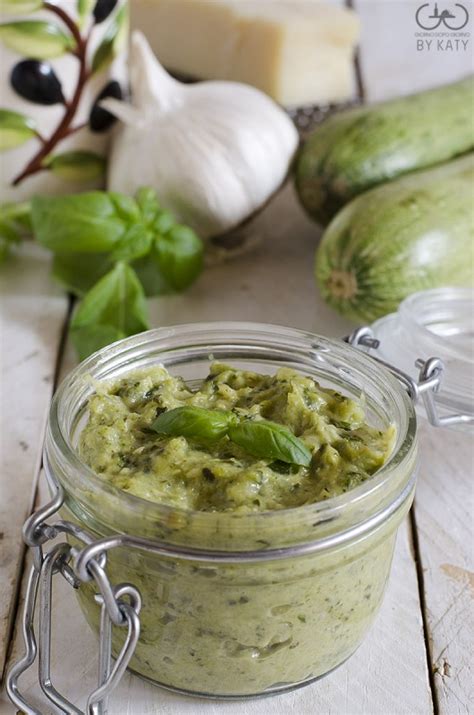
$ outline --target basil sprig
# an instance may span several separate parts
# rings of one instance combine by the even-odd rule
[[[295,436],[289,429],[275,422],[264,420],[239,419],[234,413],[220,410],[210,410],[189,406],[172,409],[161,414],[150,427],[156,432],[173,436],[183,436],[197,442],[215,442],[226,436],[233,442],[255,457],[270,460],[278,460],[286,463],[309,467],[312,457],[311,453],[300,439]]]
[[[72,338],[81,359],[111,342],[147,329],[149,325],[145,297],[187,289],[201,272],[203,259],[203,245],[192,229],[177,223],[171,213],[161,207],[154,190],[142,186],[134,198],[114,192],[95,191],[63,196],[37,196],[28,204],[0,206],[0,260],[5,257],[13,244],[19,240],[17,224],[27,225],[26,218],[31,219],[30,229],[40,244],[54,253],[53,275],[70,292],[83,299],[76,311],[71,326]]]

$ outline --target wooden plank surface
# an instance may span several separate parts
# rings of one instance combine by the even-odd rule
[[[422,460],[416,500],[415,513],[422,571],[430,658],[436,699],[441,714],[474,713],[474,527],[473,523],[474,503],[473,477],[474,471],[474,455],[472,434],[442,430],[435,430],[425,423],[421,426]]]
[[[67,310],[68,301],[53,284],[49,275],[49,261],[45,253],[33,245],[29,245],[2,267],[0,278],[0,363],[1,373],[0,396],[0,547],[0,678],[3,667],[17,592],[17,584],[23,553],[20,528],[31,509],[40,455],[44,423],[51,396],[59,341]]]

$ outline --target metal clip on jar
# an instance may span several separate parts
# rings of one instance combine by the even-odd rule
[[[380,605],[389,572],[397,527],[411,505],[415,488],[417,447],[414,402],[421,396],[430,420],[436,425],[472,422],[472,414],[438,415],[435,399],[441,384],[443,364],[437,357],[418,362],[419,380],[367,353],[380,347],[372,331],[359,328],[345,343],[287,328],[249,323],[210,323],[155,330],[112,345],[86,360],[63,382],[52,403],[46,437],[44,464],[53,500],[30,517],[24,526],[24,540],[34,553],[23,618],[26,653],[9,671],[7,682],[9,697],[27,715],[40,712],[24,700],[17,681],[39,654],[39,681],[48,701],[64,713],[82,713],[53,687],[50,670],[52,578],[57,574],[65,578],[75,591],[87,620],[100,634],[98,686],[87,700],[87,715],[106,713],[108,697],[126,668],[169,689],[214,697],[239,698],[280,692],[312,682],[344,662],[361,643]],[[79,461],[75,447],[93,387],[90,376],[97,380],[116,378],[130,370],[160,363],[192,382],[205,376],[210,359],[230,360],[239,367],[267,372],[285,364],[353,397],[364,393],[370,422],[383,428],[394,423],[397,435],[392,457],[372,479],[343,495],[300,508],[253,514],[192,512],[148,502],[111,487]],[[67,540],[44,550],[45,543],[65,533]],[[37,647],[34,622],[36,600],[39,600]]]

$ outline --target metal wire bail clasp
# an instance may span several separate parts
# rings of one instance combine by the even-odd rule
[[[440,390],[444,373],[444,363],[439,357],[431,357],[425,360],[419,358],[415,360],[414,364],[419,370],[418,382],[406,373],[395,366],[382,360],[379,356],[372,354],[371,350],[377,351],[381,343],[375,336],[372,329],[368,326],[363,326],[354,330],[350,335],[345,337],[344,341],[355,347],[363,350],[368,353],[370,357],[386,367],[403,385],[415,404],[422,399],[430,424],[436,427],[449,426],[462,423],[472,423],[474,419],[471,415],[461,413],[440,416],[435,400],[435,396]]]
[[[22,621],[22,625],[25,653],[11,668],[6,679],[7,692],[13,703],[27,715],[41,715],[41,711],[26,701],[20,692],[18,681],[21,675],[32,666],[38,657],[38,682],[48,702],[54,704],[61,712],[74,715],[104,715],[107,711],[107,699],[120,680],[134,652],[140,632],[141,595],[133,585],[124,583],[112,586],[106,572],[106,553],[86,551],[94,542],[92,535],[71,522],[60,520],[51,525],[45,520],[56,514],[64,500],[63,490],[56,482],[49,479],[54,493],[51,501],[29,517],[24,526],[23,533],[24,542],[33,550],[33,565],[29,574]],[[101,605],[98,686],[88,697],[86,708],[84,712],[68,700],[54,687],[51,676],[51,643],[53,575],[61,574],[75,590],[84,582],[93,580],[97,588],[96,601]],[[120,651],[112,663],[112,629],[113,625],[126,629],[126,636]],[[44,553],[43,545],[62,534],[69,535],[84,545],[81,551],[65,541],[57,542]],[[81,574],[77,568],[77,561],[85,551],[81,563]],[[38,642],[35,631],[35,614],[37,614]]]

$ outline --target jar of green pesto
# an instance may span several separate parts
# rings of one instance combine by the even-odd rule
[[[416,478],[416,419],[412,400],[403,385],[381,364],[347,344],[289,328],[249,323],[209,323],[154,330],[111,345],[79,365],[62,384],[52,404],[46,437],[45,466],[50,482],[60,491],[54,506],[60,506],[71,550],[55,568],[61,571],[71,558],[67,573],[75,583],[81,608],[92,629],[102,632],[101,688],[89,703],[100,702],[112,678],[106,660],[110,640],[120,666],[169,689],[202,696],[240,698],[281,692],[310,683],[336,668],[354,653],[370,628],[381,603],[389,574],[397,528],[412,503]],[[389,459],[374,476],[348,492],[306,506],[255,513],[186,510],[151,502],[124,492],[99,477],[78,457],[77,444],[87,418],[87,403],[99,381],[121,378],[130,371],[161,364],[191,386],[206,377],[211,361],[226,362],[243,369],[268,374],[287,366],[349,397],[359,399],[364,394],[368,422],[381,430],[395,427],[395,442]],[[34,543],[32,524],[25,540]],[[112,622],[129,628],[107,626],[107,613]]]
[[[303,685],[333,670],[355,651],[370,626],[381,603],[389,572],[397,527],[411,504],[416,474],[415,414],[408,394],[391,374],[365,355],[344,344],[286,328],[247,324],[207,324],[152,331],[105,349],[78,367],[60,388],[52,408],[46,443],[47,466],[65,490],[64,514],[98,538],[122,533],[161,543],[161,553],[123,546],[108,551],[106,572],[112,584],[127,581],[139,588],[143,603],[140,615],[141,633],[129,668],[163,686],[201,695],[236,697],[266,694]],[[382,428],[395,425],[396,443],[390,459],[373,478],[345,494],[304,507],[261,513],[196,512],[160,505],[132,496],[105,483],[80,462],[75,450],[89,396],[94,389],[93,381],[117,378],[132,370],[160,364],[189,383],[206,377],[210,360],[227,361],[240,368],[269,374],[284,364],[352,398],[365,394],[369,423]],[[93,597],[98,588],[93,580],[78,588],[79,601],[92,628],[99,628],[100,609]],[[117,628],[115,648],[119,647],[121,631]]]

